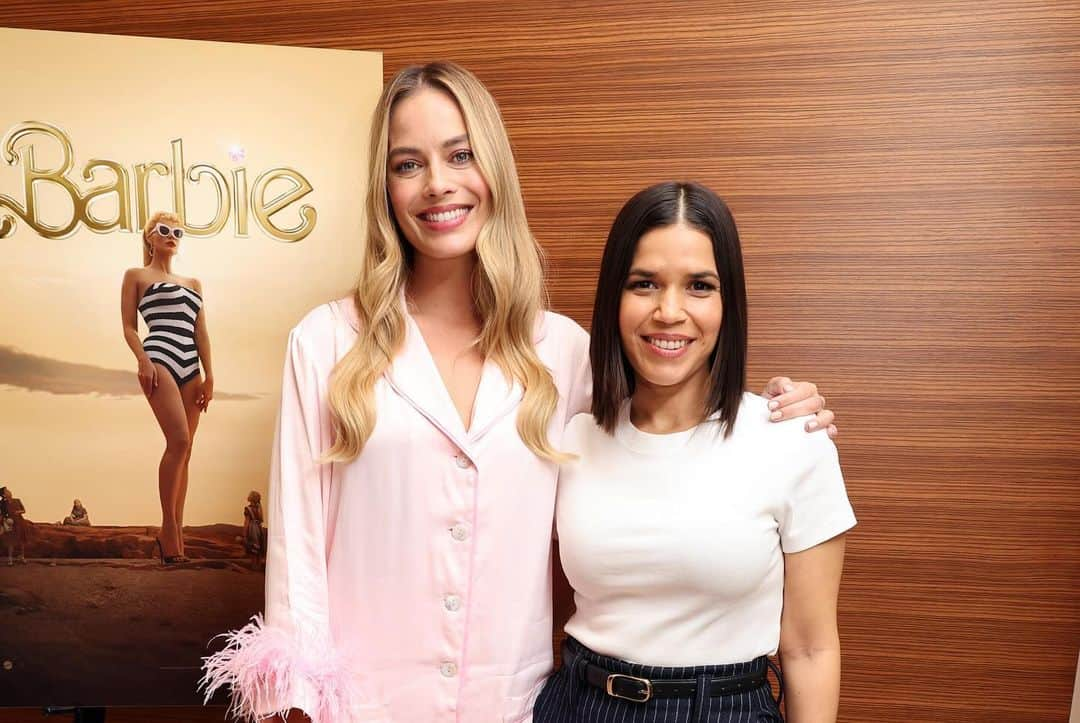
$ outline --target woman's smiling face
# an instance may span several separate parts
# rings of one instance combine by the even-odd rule
[[[392,211],[400,229],[418,256],[433,259],[452,259],[473,253],[480,230],[490,216],[492,200],[490,190],[475,160],[464,119],[456,102],[445,92],[431,88],[421,88],[398,102],[390,116],[387,178]]]
[[[648,230],[638,242],[622,294],[619,311],[620,336],[624,352],[634,370],[637,384],[664,387],[699,385],[704,399],[708,384],[712,356],[717,344],[723,316],[720,282],[710,238],[702,231],[682,223]]]

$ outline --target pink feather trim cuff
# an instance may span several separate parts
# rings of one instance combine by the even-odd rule
[[[276,714],[285,714],[291,707],[303,710],[314,723],[338,723],[351,720],[357,707],[355,679],[347,660],[322,636],[292,635],[280,629],[266,626],[260,614],[242,628],[224,634],[227,643],[224,649],[203,659],[204,675],[198,687],[205,692],[204,704],[221,688],[231,687],[231,699],[227,716],[253,721]]]

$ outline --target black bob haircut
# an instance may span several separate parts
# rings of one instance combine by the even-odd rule
[[[635,373],[622,348],[619,325],[620,303],[638,243],[642,236],[654,229],[683,224],[703,232],[712,242],[713,255],[720,280],[723,320],[710,366],[710,381],[702,412],[702,420],[718,412],[725,438],[732,431],[745,385],[748,329],[747,304],[742,256],[735,220],[726,204],[708,188],[693,182],[666,182],[643,189],[627,201],[614,220],[603,252],[593,312],[590,357],[593,379],[592,412],[598,424],[609,433],[614,431],[622,404],[634,393]]]

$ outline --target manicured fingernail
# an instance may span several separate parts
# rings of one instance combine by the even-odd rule
[[[773,400],[768,403],[768,408],[771,410],[777,409],[779,405],[778,401]]]
[[[769,418],[774,421],[778,420],[782,417],[782,413],[779,411],[775,411],[771,413]]]
[[[793,385],[788,384],[783,387],[785,392],[790,392],[794,389]]]
[[[806,425],[806,429],[809,431],[816,429],[819,426],[817,421],[811,421]]]

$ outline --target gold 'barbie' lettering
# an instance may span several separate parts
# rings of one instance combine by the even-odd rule
[[[290,168],[275,168],[261,174],[253,184],[251,197],[253,214],[260,225],[265,226],[272,223],[270,217],[308,194],[313,190],[306,178]],[[298,225],[290,228],[277,230],[283,240],[297,241],[307,236],[316,223],[317,213],[312,206],[305,204],[298,209],[302,220]],[[287,180],[292,182],[292,188],[280,194],[269,201],[265,199],[267,187],[275,180]]]
[[[73,144],[67,134],[55,126],[40,121],[26,121],[11,128],[0,142],[0,152],[8,166],[22,166],[24,203],[0,193],[0,239],[11,236],[20,220],[46,239],[69,237],[81,223],[93,232],[104,233],[117,229],[128,232],[142,228],[149,216],[150,186],[154,176],[170,177],[174,210],[192,237],[208,237],[220,234],[233,216],[235,236],[248,236],[249,213],[264,232],[278,240],[290,243],[301,241],[311,233],[319,215],[313,206],[304,203],[297,210],[300,220],[292,226],[280,225],[273,219],[314,190],[309,181],[297,170],[286,167],[273,168],[260,174],[248,191],[247,170],[242,167],[232,168],[228,175],[212,164],[198,163],[185,167],[183,139],[171,140],[171,163],[152,161],[133,164],[134,175],[117,161],[91,158],[82,169],[82,180],[95,185],[99,171],[107,171],[111,177],[83,192],[69,176],[74,166]],[[47,183],[62,190],[71,201],[72,215],[63,225],[51,225],[43,220],[39,212],[38,190]],[[205,183],[210,183],[216,195],[215,211],[204,224],[188,218],[186,199],[188,187]],[[39,141],[58,144],[61,160],[53,169],[39,166],[34,145]],[[92,211],[92,204],[115,194],[117,201],[116,217],[103,218]],[[276,181],[287,181],[291,187],[267,200],[268,187]]]

